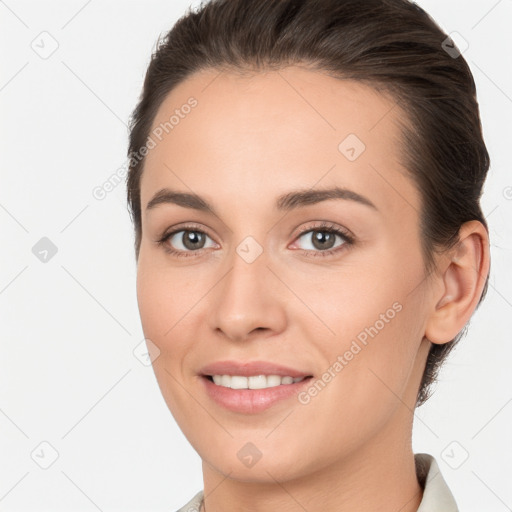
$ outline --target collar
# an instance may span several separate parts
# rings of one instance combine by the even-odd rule
[[[443,477],[436,460],[432,455],[425,453],[414,453],[417,477],[420,484],[423,488],[423,497],[417,512],[430,512],[434,510],[437,512],[459,512],[456,502],[446,482]]]

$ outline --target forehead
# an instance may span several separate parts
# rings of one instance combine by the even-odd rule
[[[277,195],[292,188],[337,185],[349,187],[363,193],[385,208],[400,213],[404,200],[397,201],[397,196],[406,195],[410,204],[417,200],[415,188],[399,162],[400,129],[397,120],[404,121],[402,112],[393,99],[360,82],[335,78],[324,73],[297,66],[291,66],[280,70],[254,73],[246,75],[214,69],[202,70],[183,81],[165,98],[154,119],[150,135],[156,144],[147,155],[141,183],[141,200],[143,208],[159,188],[168,187],[190,189],[207,197],[225,194],[221,199],[244,202],[253,198],[263,202],[271,189]],[[252,193],[246,197],[244,190]]]

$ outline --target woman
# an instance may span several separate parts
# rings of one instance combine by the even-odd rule
[[[431,454],[413,454],[411,442],[414,409],[427,400],[441,364],[456,343],[486,291],[490,263],[488,230],[479,202],[490,159],[483,140],[473,77],[456,46],[421,8],[405,0],[213,0],[185,14],[159,44],[149,65],[141,97],[132,119],[129,150],[128,200],[135,229],[138,305],[161,394],[183,432],[202,460],[204,487],[181,511],[279,510],[284,511],[457,511],[456,503]]]

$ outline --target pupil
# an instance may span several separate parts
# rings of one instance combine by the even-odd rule
[[[313,244],[316,248],[321,249],[328,249],[332,247],[334,239],[334,235],[332,233],[324,232],[316,232],[313,237]]]
[[[184,245],[188,249],[197,249],[202,247],[200,246],[202,241],[204,242],[203,234],[201,233],[190,231],[192,232],[186,232],[183,237],[183,241]],[[199,243],[199,247],[197,246]]]

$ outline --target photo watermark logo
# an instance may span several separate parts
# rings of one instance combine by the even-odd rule
[[[160,124],[153,129],[147,139],[146,143],[136,152],[131,154],[127,162],[116,170],[110,177],[101,184],[93,188],[92,193],[93,197],[100,201],[106,198],[108,194],[114,190],[125,178],[128,173],[130,168],[134,167],[147,156],[148,152],[156,147],[158,143],[163,139],[164,135],[170,133],[198,104],[197,98],[191,97],[180,108],[175,109],[174,114],[170,116],[168,120]]]

